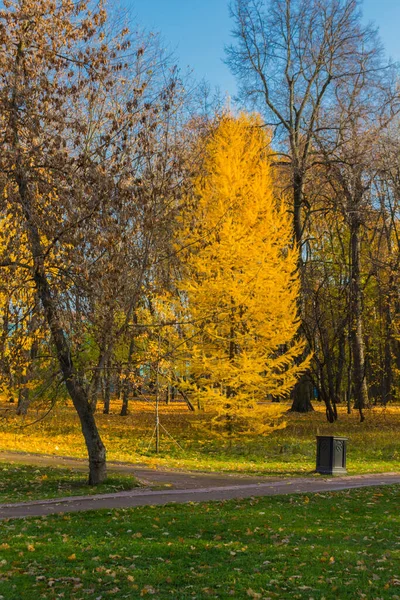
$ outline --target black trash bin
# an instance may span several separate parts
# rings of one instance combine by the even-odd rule
[[[342,475],[347,473],[346,466],[347,438],[334,436],[317,436],[317,450],[316,471],[321,474]]]

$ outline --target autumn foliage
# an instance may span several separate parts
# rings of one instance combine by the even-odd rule
[[[374,33],[360,27],[357,2],[297,0],[292,5],[306,8],[301,13],[286,11],[291,2],[265,2],[265,14],[253,0],[237,0],[232,7],[237,45],[229,49],[229,61],[244,93],[265,116],[223,113],[217,104],[204,110],[154,36],[119,28],[116,11],[103,0],[3,0],[0,7],[0,315],[0,390],[8,405],[1,411],[25,415],[32,406],[52,405],[69,397],[78,416],[89,456],[91,484],[106,477],[106,450],[97,426],[101,399],[105,415],[120,401],[120,415],[126,418],[141,394],[160,401],[182,400],[192,410],[205,408],[223,433],[261,431],[268,427],[265,402],[293,397],[292,409],[305,413],[316,399],[324,402],[329,422],[338,419],[337,405],[358,408],[362,420],[371,400],[385,405],[398,398],[400,375],[400,338],[399,267],[400,263],[399,196],[400,186],[397,77],[381,61]],[[273,143],[266,122],[274,125]],[[260,25],[253,31],[253,16]],[[261,60],[254,64],[253,50]]]
[[[201,403],[213,406],[220,416],[227,418],[229,427],[244,420],[250,428],[262,424],[255,414],[263,410],[261,402],[272,396],[276,398],[287,396],[306,365],[297,360],[303,352],[303,342],[296,337],[298,328],[297,305],[299,282],[296,266],[297,248],[293,246],[291,221],[283,201],[275,193],[269,157],[271,153],[268,136],[259,117],[241,114],[238,118],[225,115],[206,143],[203,171],[195,177],[192,207],[182,218],[182,229],[179,243],[183,256],[184,276],[180,284],[183,303],[187,305],[190,327],[188,346],[191,368],[189,388]]]

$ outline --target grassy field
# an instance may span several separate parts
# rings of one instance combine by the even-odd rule
[[[395,600],[400,599],[400,486],[331,493],[274,497],[248,500],[160,507],[146,507],[127,510],[92,512],[36,519],[10,520],[1,524],[0,596],[7,600],[20,600],[34,597],[51,600],[59,598],[72,599],[141,598],[194,600],[239,598],[318,600],[348,599]]]
[[[268,407],[269,430],[266,434],[242,437],[236,436],[229,440],[222,438],[213,431],[210,416],[202,412],[191,413],[182,402],[161,407],[161,422],[175,441],[161,429],[161,451],[159,455],[154,454],[154,440],[150,440],[154,427],[154,408],[151,403],[139,402],[132,403],[132,413],[126,418],[118,416],[119,405],[113,401],[110,415],[97,414],[97,421],[110,459],[132,462],[140,461],[153,465],[204,470],[232,471],[270,475],[289,475],[310,474],[315,468],[315,435],[334,434],[348,436],[348,470],[350,474],[371,472],[400,471],[400,407],[374,408],[366,412],[366,421],[360,424],[357,412],[347,415],[344,407],[339,408],[339,420],[334,424],[327,423],[323,407],[317,404],[315,412],[304,415],[288,413],[289,404],[272,402]],[[12,405],[3,402],[0,407],[7,414],[0,424],[0,450],[10,450],[80,457],[86,457],[86,452],[77,417],[70,405],[59,405],[44,419],[32,424],[43,416],[45,410],[32,410],[24,420],[14,415]]]
[[[23,502],[38,499],[54,498],[66,496],[75,496],[102,493],[112,493],[131,489],[139,485],[134,477],[122,474],[111,474],[104,483],[94,488],[87,485],[87,475],[81,471],[65,468],[51,468],[12,464],[0,464],[0,503]]]

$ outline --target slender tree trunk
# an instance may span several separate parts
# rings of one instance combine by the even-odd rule
[[[352,219],[350,235],[351,253],[351,281],[350,298],[351,338],[353,365],[354,395],[355,401],[355,408],[359,410],[361,422],[365,419],[363,411],[368,405],[368,394],[366,378],[365,351],[363,327],[362,299],[361,278],[360,233],[361,225],[357,217]]]
[[[168,383],[165,392],[165,401],[166,405],[169,405],[171,400],[171,387]]]
[[[93,380],[90,386],[88,397],[89,397],[89,403],[93,414],[96,412],[100,389],[101,380],[100,371],[96,370]]]
[[[193,404],[191,402],[189,398],[185,392],[179,389],[178,388],[178,393],[179,393],[186,403],[190,411],[195,412],[195,408]],[[202,410],[202,406],[199,400],[197,406],[199,410]]]
[[[79,418],[88,453],[89,463],[89,485],[96,485],[102,482],[106,477],[106,451],[97,428],[92,410],[89,403],[86,391],[82,383],[76,375],[71,353],[65,333],[60,325],[46,277],[39,270],[35,270],[35,281],[51,332],[52,340],[56,349],[57,355],[64,378],[65,384]]]
[[[43,307],[46,320],[48,324],[65,384],[79,418],[89,457],[89,485],[95,485],[103,481],[106,477],[106,451],[97,428],[86,390],[75,369],[67,335],[62,326],[57,311],[57,292],[51,289],[46,273],[44,262],[44,255],[40,236],[32,209],[27,181],[21,168],[20,162],[17,158],[16,179],[19,190],[20,201],[24,213],[33,260],[33,278],[37,293]]]
[[[115,391],[116,397],[119,401],[120,400],[122,396],[122,389],[121,380],[122,372],[122,368],[120,365],[117,370],[116,377],[116,389]]]
[[[122,393],[122,401],[121,412],[119,413],[121,417],[125,417],[128,415],[129,397],[129,384],[125,380],[124,385],[124,389]]]
[[[131,387],[131,383],[129,379],[129,376],[131,372],[132,366],[132,360],[134,349],[134,339],[131,339],[129,347],[126,372],[125,374],[126,376],[124,382],[122,396],[123,400],[121,409],[120,416],[128,416],[128,410],[129,396]]]
[[[20,128],[19,93],[18,83],[22,87],[20,78],[23,53],[23,48],[20,43],[17,50],[15,69],[15,83],[12,93],[10,116],[10,130],[12,134],[12,140],[11,145],[15,153],[15,168],[13,172],[19,195],[19,201],[25,221],[25,225],[33,263],[33,282],[39,299],[43,307],[44,312],[65,384],[79,418],[88,453],[89,463],[89,483],[93,485],[98,484],[106,478],[106,452],[97,428],[83,381],[79,378],[74,365],[68,338],[58,314],[59,305],[56,287],[51,286],[47,277],[42,244],[42,237],[38,225],[39,220],[34,210],[26,167],[24,163],[26,153],[20,142],[19,133]]]
[[[347,378],[346,394],[347,410],[347,414],[351,414],[351,410],[352,410],[351,406],[352,390],[353,389],[352,382],[352,372],[353,366],[351,338],[351,332],[350,334],[351,326],[351,322],[349,322],[348,341],[348,355]]]
[[[328,389],[328,403],[326,403],[327,407],[327,417],[329,422],[333,422],[337,420],[337,416],[336,395],[334,383],[334,377],[333,373],[331,355],[328,354],[327,367]]]
[[[88,394],[90,406],[93,413],[95,413],[97,408],[97,404],[100,392],[102,390],[102,386],[104,371],[107,363],[109,359],[109,355],[111,351],[109,341],[105,335],[101,341],[100,354],[95,368],[93,377],[88,389]],[[104,393],[103,395],[103,402],[104,400]]]
[[[346,342],[345,327],[342,328],[339,338],[339,352],[337,370],[335,388],[336,403],[341,402],[342,400],[342,394],[341,392],[342,388],[343,374],[345,365],[346,347]]]
[[[301,247],[303,231],[302,214],[303,193],[304,181],[303,173],[299,170],[295,169],[293,177],[293,224],[295,241],[299,249],[299,268],[301,271],[302,264]]]
[[[393,332],[391,308],[390,301],[390,297],[386,300],[384,311],[385,329],[384,352],[384,373],[382,385],[382,403],[385,405],[392,400],[393,373],[392,364],[392,336]]]
[[[294,238],[298,248],[298,267],[301,284],[298,307],[300,319],[304,318],[304,312],[303,308],[304,304],[304,291],[302,245],[303,226],[302,219],[303,190],[304,184],[304,176],[301,170],[294,168],[293,181],[293,220]],[[294,387],[292,395],[293,400],[290,410],[293,412],[306,413],[314,410],[311,402],[313,385],[308,374],[304,373]]]
[[[166,403],[168,406],[171,402],[171,401],[175,399],[175,390],[174,386],[170,383],[168,383],[166,391]]]
[[[3,376],[7,378],[8,382],[8,387],[10,391],[10,397],[8,401],[13,404],[14,400],[12,395],[11,390],[13,386],[13,377],[7,353],[5,351],[7,338],[9,334],[9,298],[7,298],[1,308],[2,316],[2,327],[0,339],[0,368]]]
[[[110,412],[111,389],[112,378],[111,375],[111,358],[107,362],[107,368],[104,377],[104,403],[103,414],[109,414]]]
[[[332,399],[329,389],[329,382],[328,385],[328,390],[324,380],[323,374],[321,371],[320,394],[325,404],[326,410],[326,415],[328,422],[332,423],[337,420],[337,412],[336,405]]]
[[[24,416],[27,414],[30,402],[30,396],[28,387],[26,387],[27,380],[26,376],[21,379],[21,386],[18,392],[18,402],[16,412],[16,414],[20,416]]]

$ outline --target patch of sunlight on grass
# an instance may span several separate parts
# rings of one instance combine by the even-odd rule
[[[129,416],[119,417],[120,403],[115,399],[111,404],[111,414],[105,415],[99,411],[95,416],[107,451],[108,459],[131,462],[143,462],[153,466],[249,473],[289,475],[311,473],[315,467],[315,435],[343,435],[348,437],[348,469],[350,474],[371,472],[400,471],[400,449],[398,443],[400,428],[400,406],[376,407],[366,411],[366,422],[360,423],[356,411],[348,416],[344,406],[339,408],[339,420],[333,424],[327,423],[323,406],[316,403],[314,412],[306,414],[289,413],[289,403],[269,403],[266,407],[265,418],[269,428],[267,433],[242,436],[222,437],[212,428],[212,415],[201,411],[191,412],[182,401],[160,406],[161,432],[161,452],[157,456],[154,451],[154,442],[151,438],[154,430],[154,403],[132,400]],[[0,402],[1,413],[9,412],[0,424],[0,450],[39,453],[63,456],[86,457],[86,450],[77,417],[70,402],[59,403],[46,419],[29,426],[45,413],[45,409],[32,410],[25,418],[18,417],[13,406],[5,402]]]

